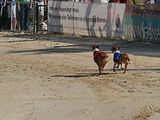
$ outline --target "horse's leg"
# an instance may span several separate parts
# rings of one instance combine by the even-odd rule
[[[128,62],[125,62],[125,66],[124,73],[126,73],[128,64]]]
[[[119,68],[119,65],[121,64],[117,63],[117,67],[115,68]]]
[[[114,61],[113,71],[116,72],[115,68],[117,63],[115,62]]]
[[[107,62],[105,61],[103,65],[102,66],[102,71],[103,71],[105,66]]]
[[[122,62],[121,65],[121,69],[124,69],[122,65]]]
[[[101,67],[98,67],[99,71],[99,76],[101,73]]]

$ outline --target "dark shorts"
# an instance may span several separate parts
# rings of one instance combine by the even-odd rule
[[[113,59],[113,62],[118,62],[118,59]]]

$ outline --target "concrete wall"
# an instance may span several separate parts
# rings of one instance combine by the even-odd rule
[[[123,38],[123,39],[139,41],[146,42],[160,43],[160,6],[156,5],[152,6],[148,5],[143,7],[139,6],[128,5],[115,3],[108,4],[84,3],[75,2],[69,1],[70,2],[55,1],[49,0],[48,13],[48,31],[51,32],[65,33],[82,35],[87,36],[99,37],[114,38]]]

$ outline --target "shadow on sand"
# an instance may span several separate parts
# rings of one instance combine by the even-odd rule
[[[128,69],[127,73],[123,73],[123,68],[122,70],[120,69],[117,70],[117,72],[112,72],[112,69],[108,69],[104,71],[101,75],[98,73],[98,71],[94,73],[89,72],[90,71],[92,70],[88,70],[88,72],[90,73],[79,73],[66,75],[62,74],[64,75],[61,74],[57,75],[53,75],[50,77],[59,77],[74,78],[78,78],[89,77],[100,76],[113,75],[120,74],[124,74],[124,75],[130,72],[130,71],[134,71],[135,73],[135,71],[142,72],[155,72],[160,73],[160,68],[154,68],[150,69],[145,68],[141,69]],[[95,71],[94,69],[93,71]]]
[[[113,74],[115,73],[102,73],[101,75],[98,73],[76,73],[78,74],[68,75],[53,75],[50,77],[65,77],[69,78],[67,77],[72,78],[78,78],[89,77],[100,76]]]
[[[115,45],[119,45],[121,48],[121,52],[125,52],[131,54],[141,56],[145,56],[156,57],[160,58],[160,49],[159,51],[160,45],[151,44],[132,42],[134,41],[128,41],[121,39],[113,39],[101,38],[83,37],[82,36],[80,37],[65,35],[61,35],[39,34],[35,35],[27,34],[20,35],[22,34],[11,34],[13,35],[8,35],[3,37],[16,37],[21,39],[23,40],[13,40],[9,39],[9,41],[0,41],[0,43],[15,43],[24,42],[43,41],[47,41],[56,43],[60,43],[73,44],[71,45],[62,46],[58,45],[54,45],[53,47],[44,48],[40,49],[30,49],[14,51],[8,51],[9,54],[17,53],[32,54],[42,54],[61,53],[77,53],[88,52],[92,50],[91,48],[93,44],[97,44],[100,45],[100,49],[103,51],[108,51],[110,52],[112,46]]]

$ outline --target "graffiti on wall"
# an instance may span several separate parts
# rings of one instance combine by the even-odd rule
[[[123,27],[124,25],[124,33],[126,37],[126,38],[136,40],[154,42],[158,43],[157,42],[159,41],[160,43],[159,37],[160,39],[160,21],[159,23],[160,15],[160,6],[155,6],[151,8],[147,6],[147,8],[144,6],[143,8],[139,6],[126,6],[126,12]]]
[[[158,41],[160,37],[160,28],[156,27],[157,26],[152,26],[152,24],[148,25],[150,24],[145,25],[145,22],[144,22],[140,25],[124,24],[124,31],[126,38],[131,38],[141,40],[139,39],[147,40],[151,41],[150,40]]]
[[[54,32],[65,33],[82,35],[87,36],[105,37],[110,38],[123,38],[142,41],[160,43],[160,5],[155,5],[137,6],[133,5],[117,4],[98,4],[80,3],[69,1],[71,2],[49,0],[48,13],[48,31],[50,32]]]
[[[98,37],[109,37],[107,38],[116,37],[122,37],[123,32],[122,25],[122,21],[124,16],[125,4],[109,4],[83,3],[68,1],[70,2],[61,1],[57,1],[49,0],[48,13],[48,31],[51,32],[65,33],[82,35]]]

